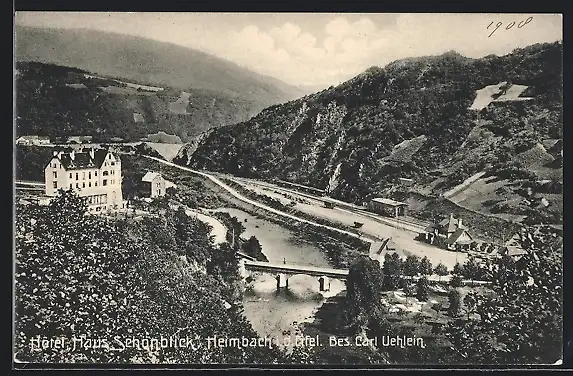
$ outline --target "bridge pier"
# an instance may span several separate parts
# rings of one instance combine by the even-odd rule
[[[329,278],[325,276],[321,276],[320,278],[319,276],[319,291],[322,292],[326,291],[330,291],[330,282]]]
[[[281,273],[281,274],[276,275],[275,280],[276,278],[277,284],[276,286],[277,290],[277,294],[281,289],[281,288],[286,289],[288,289],[288,277],[284,274]]]

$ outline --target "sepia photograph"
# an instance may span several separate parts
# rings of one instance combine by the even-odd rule
[[[229,367],[275,367],[427,368],[559,366],[563,364],[563,19],[561,14],[442,13],[301,13],[93,12],[15,11],[13,33],[14,119],[13,123],[14,199],[12,367],[71,365]]]

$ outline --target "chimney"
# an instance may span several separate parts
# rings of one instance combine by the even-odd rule
[[[462,228],[462,220],[460,217],[458,220],[458,228]]]
[[[92,146],[92,148],[90,148],[89,152],[91,160],[92,159],[96,158],[95,157],[95,150]]]
[[[63,153],[64,152],[60,150],[57,154],[57,156],[60,160],[61,158]]]
[[[75,158],[75,150],[73,150],[68,154],[70,155],[70,159],[73,161]]]
[[[60,153],[56,150],[53,151],[53,156],[58,156],[59,154]]]

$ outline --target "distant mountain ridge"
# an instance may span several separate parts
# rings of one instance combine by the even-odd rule
[[[211,91],[229,96],[240,97],[256,104],[257,111],[270,105],[294,99],[304,94],[302,89],[287,84],[275,78],[259,74],[240,67],[231,62],[200,51],[168,43],[132,36],[85,29],[53,29],[16,26],[16,61],[35,61],[78,68],[101,75],[131,80],[137,83],[165,86],[182,90],[194,89]]]

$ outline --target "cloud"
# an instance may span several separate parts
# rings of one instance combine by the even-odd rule
[[[352,77],[372,65],[384,66],[394,60],[412,56],[437,55],[453,49],[469,57],[479,57],[489,54],[506,54],[517,48],[540,42],[559,40],[562,36],[561,17],[553,15],[533,15],[530,23],[520,28],[516,26],[506,30],[507,25],[525,20],[531,15],[503,14],[400,14],[392,28],[378,28],[374,22],[366,16],[354,22],[350,22],[344,16],[337,16],[325,24],[323,41],[319,42],[316,36],[302,30],[298,25],[288,22],[267,31],[260,30],[254,25],[247,26],[241,32],[232,34],[231,42],[245,51],[239,59],[244,65],[257,67],[265,73],[278,77],[288,82],[310,85],[323,84],[327,86]],[[492,36],[488,37],[494,27],[486,28],[491,22],[504,24]],[[233,53],[233,58],[239,58],[238,53]]]
[[[326,38],[319,44],[316,37],[308,32],[304,32],[298,25],[288,22],[279,27],[275,27],[266,32],[253,25],[246,26],[240,32],[231,32],[229,36],[229,46],[226,53],[227,58],[240,62],[246,66],[263,69],[264,73],[279,77],[286,81],[306,85],[337,83],[345,72],[357,73],[364,67],[364,59],[376,49],[381,48],[380,40],[377,36],[378,31],[375,24],[368,18],[361,19],[353,23],[349,23],[344,17],[337,17],[325,25]]]

